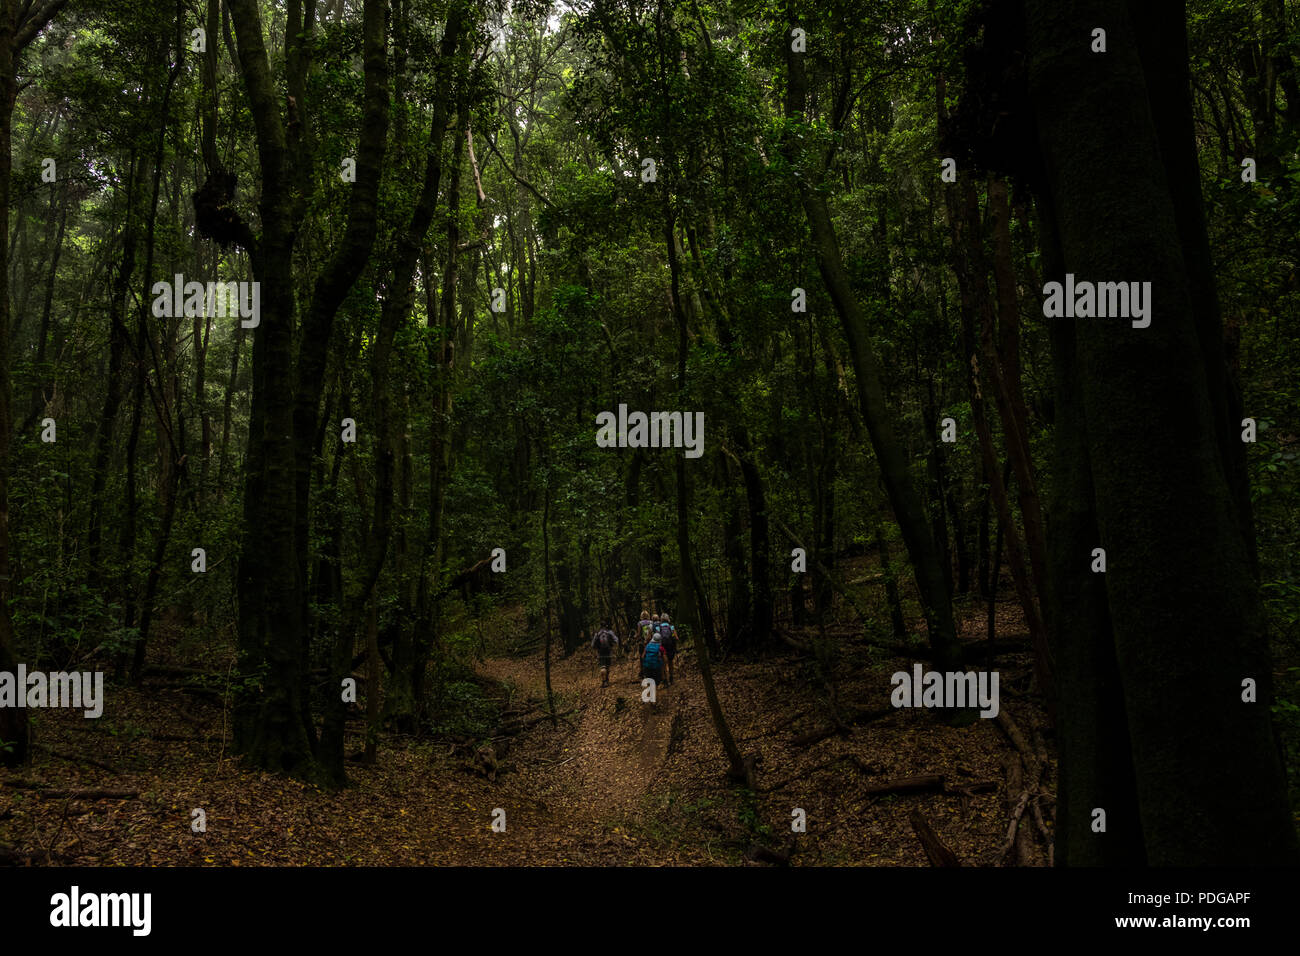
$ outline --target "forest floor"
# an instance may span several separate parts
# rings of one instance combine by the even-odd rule
[[[928,865],[913,822],[918,814],[963,865],[1042,864],[1051,817],[1051,756],[1037,695],[1028,696],[1032,658],[1014,639],[996,660],[1004,719],[943,720],[939,711],[890,707],[890,675],[924,658],[895,643],[882,648],[862,641],[860,626],[832,628],[834,659],[814,653],[799,634],[759,661],[722,660],[713,666],[722,710],[743,753],[756,758],[756,792],[729,782],[693,648],[683,649],[674,685],[660,689],[656,704],[643,703],[634,659],[616,656],[609,686],[602,689],[593,651],[553,660],[551,675],[558,720],[553,727],[546,708],[543,653],[486,655],[477,663],[478,681],[500,713],[488,752],[480,740],[423,739],[384,733],[375,766],[349,761],[350,787],[335,793],[247,768],[230,755],[227,713],[218,694],[176,679],[185,668],[157,667],[142,688],[110,687],[103,717],[91,721],[67,710],[38,712],[33,763],[17,771],[0,771],[0,862],[105,865],[713,865],[788,862],[794,865]],[[348,753],[359,756],[364,729],[359,719],[349,723]],[[972,607],[963,638],[976,644],[983,614]],[[1014,604],[1003,604],[1006,631],[1016,633]],[[796,809],[806,815],[806,833],[791,832]],[[1017,844],[1008,851],[1008,825],[1018,816]],[[504,810],[505,832],[492,830],[495,810]],[[207,831],[193,832],[200,809]],[[1026,757],[1010,741],[1019,733]]]

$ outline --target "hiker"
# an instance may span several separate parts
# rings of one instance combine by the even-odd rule
[[[649,640],[651,631],[653,629],[654,623],[651,619],[649,612],[643,609],[637,627],[637,635],[636,650],[639,658]]]
[[[664,665],[665,657],[657,631],[652,631],[650,638],[641,656],[641,679],[652,678],[658,685],[663,682]]]
[[[677,635],[675,627],[671,623],[669,615],[665,612],[661,617],[659,628],[659,639],[665,653],[666,665],[666,677],[665,684],[671,684],[674,678],[673,664],[677,649]]]
[[[659,625],[660,618],[658,613],[654,613],[650,618],[648,625],[643,635],[639,651],[639,655],[644,655],[645,649],[652,638],[657,634]]]
[[[606,619],[602,621],[601,628],[594,635],[590,646],[597,651],[602,678],[602,687],[608,686],[609,682],[608,677],[612,651],[619,642],[617,637],[611,629],[610,621]]]

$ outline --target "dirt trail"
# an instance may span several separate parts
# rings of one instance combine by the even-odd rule
[[[171,688],[119,689],[100,723],[60,711],[42,724],[42,748],[32,767],[0,775],[0,846],[36,854],[36,862],[154,865],[742,865],[755,846],[785,847],[792,808],[804,809],[810,828],[799,840],[797,863],[927,865],[908,820],[917,808],[964,863],[993,863],[1006,837],[1008,790],[1000,781],[1011,749],[991,721],[956,728],[904,709],[810,744],[794,741],[828,726],[830,708],[811,691],[810,662],[776,656],[718,668],[718,699],[743,752],[758,759],[762,786],[757,793],[742,792],[726,779],[727,764],[713,729],[693,650],[685,648],[675,685],[662,689],[655,704],[643,703],[634,660],[616,658],[610,687],[601,688],[594,652],[586,649],[552,663],[557,710],[567,715],[557,729],[546,718],[543,656],[487,658],[477,669],[495,682],[487,693],[509,698],[510,721],[529,722],[520,733],[496,737],[498,773],[490,780],[471,755],[447,742],[385,734],[375,766],[348,761],[349,787],[336,793],[247,767],[227,753],[220,707]],[[880,659],[863,646],[845,643],[839,687],[841,713],[870,713],[885,702],[890,673],[903,662]],[[28,776],[53,788],[137,790],[136,799],[86,801],[42,799],[9,782]],[[882,796],[866,787],[914,774],[936,774],[972,790]],[[1028,654],[998,662],[1008,686],[1027,683],[1033,664]],[[358,721],[348,728],[348,754],[360,755],[365,729]],[[192,833],[187,808],[205,808],[208,831]],[[1032,732],[1031,714],[1018,699],[1017,718]],[[69,755],[93,752],[93,766]],[[494,829],[498,809],[508,827]]]
[[[617,819],[632,814],[668,758],[674,744],[674,732],[682,735],[693,700],[700,696],[684,667],[676,685],[657,688],[656,703],[643,702],[636,658],[615,655],[608,687],[601,687],[594,654],[580,650],[566,660],[552,661],[552,683],[558,713],[577,707],[567,718],[575,730],[558,738],[559,752],[552,756],[553,763],[531,772],[521,767],[526,792],[551,806],[560,805],[601,817]],[[524,659],[487,659],[478,668],[485,676],[514,685],[517,695],[545,700],[545,679],[540,655]]]

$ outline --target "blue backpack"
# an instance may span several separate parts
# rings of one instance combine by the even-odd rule
[[[642,667],[649,669],[659,668],[661,665],[661,646],[659,642],[655,641],[651,641],[646,647],[642,661]]]

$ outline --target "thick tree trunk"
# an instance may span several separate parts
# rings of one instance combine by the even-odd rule
[[[1080,572],[1089,549],[1079,544],[1097,540],[1096,512],[1075,350],[1075,328],[1060,322],[1051,327],[1056,409],[1048,562],[1049,585],[1045,614],[1052,622],[1053,653],[1057,668],[1057,735],[1059,750],[1054,862],[1059,866],[1142,866],[1146,861],[1139,819],[1132,758],[1118,666],[1110,639],[1111,623],[1104,575]],[[1048,200],[1041,205],[1044,265],[1051,275],[1063,273]],[[1106,840],[1092,830],[1092,811],[1099,807],[1107,810]]]
[[[304,718],[307,691],[303,597],[305,584],[301,577],[296,544],[293,337],[296,303],[292,274],[298,207],[291,140],[280,114],[281,97],[270,69],[260,14],[255,0],[229,0],[238,42],[238,53],[256,131],[262,183],[260,206],[262,233],[251,252],[254,277],[260,284],[260,323],[253,334],[253,386],[243,500],[243,534],[237,571],[238,621],[238,668],[242,686],[233,706],[233,748],[257,766],[308,778],[315,777],[314,730]],[[290,74],[302,54],[297,45],[301,23],[288,24]],[[291,1],[290,20],[297,19],[300,7]]]
[[[1071,857],[1089,852],[1076,842],[1098,839],[1086,827],[1099,795],[1074,775],[1081,756],[1130,741],[1142,850],[1149,865],[1279,864],[1300,862],[1300,848],[1287,803],[1284,773],[1270,726],[1271,668],[1250,551],[1223,458],[1203,336],[1196,322],[1196,251],[1179,228],[1177,179],[1163,164],[1174,138],[1162,142],[1154,117],[1186,109],[1187,87],[1145,77],[1137,41],[1157,28],[1163,44],[1184,36],[1183,4],[1161,0],[1138,13],[1139,31],[1122,0],[1084,0],[1065,6],[1051,0],[1025,0],[1030,92],[1047,172],[1045,184],[1061,254],[1059,267],[1089,281],[1151,281],[1150,326],[1142,329],[1116,319],[1050,320],[1074,328],[1074,353],[1056,357],[1077,371],[1078,417],[1055,429],[1062,446],[1085,444],[1096,507],[1096,534],[1069,539],[1056,588],[1069,589],[1088,577],[1093,546],[1106,548],[1105,584],[1112,628],[1061,636],[1097,644],[1104,658],[1113,645],[1128,734],[1102,738],[1094,718],[1098,697],[1065,700],[1071,717],[1063,722],[1062,821]],[[1099,22],[1108,26],[1108,53],[1092,55],[1086,37]],[[1242,685],[1247,677],[1257,683],[1257,702],[1244,703]]]
[[[1182,18],[1177,33],[1169,33],[1169,17],[1174,15],[1165,2],[1129,4],[1149,94],[1164,106],[1151,114],[1165,171],[1190,286],[1192,313],[1203,360],[1217,446],[1236,511],[1238,530],[1245,540],[1252,568],[1258,574],[1255,535],[1246,465],[1245,444],[1240,440],[1241,422],[1244,413],[1240,389],[1229,368],[1225,354],[1223,329],[1205,220],[1193,126],[1187,41]],[[1269,13],[1281,14],[1281,0],[1264,0]],[[1300,118],[1300,103],[1291,98],[1288,108]],[[1266,19],[1265,30],[1271,35],[1279,25]]]
[[[8,485],[12,421],[12,401],[10,372],[9,237],[12,161],[12,123],[17,90],[15,71],[17,55],[57,13],[63,4],[57,1],[34,9],[29,3],[21,7],[16,0],[0,0],[0,670],[13,671],[16,664],[9,604],[13,596],[9,547]],[[0,763],[10,767],[26,761],[29,745],[29,731],[26,708],[0,708],[0,740],[9,745],[0,749]]]
[[[197,513],[202,511],[208,491],[208,478],[212,447],[212,421],[206,394],[208,350],[212,326],[212,316],[196,316],[192,327],[194,366],[193,391],[194,401],[200,420],[200,432],[197,450],[199,462],[199,479],[193,493],[192,506]],[[212,274],[216,275],[219,258],[214,253]]]

